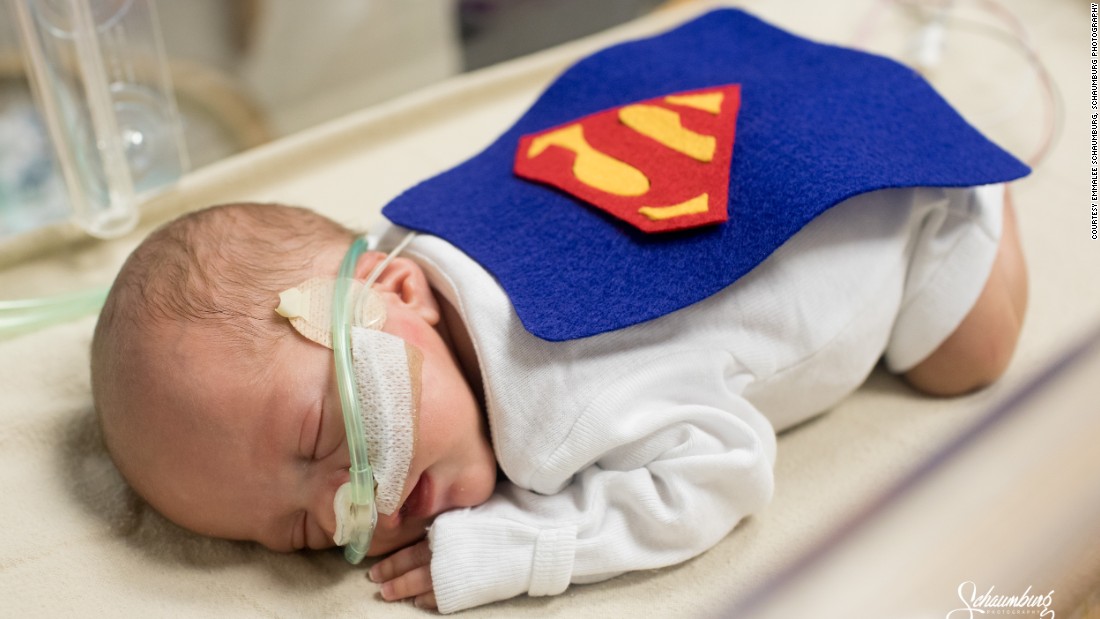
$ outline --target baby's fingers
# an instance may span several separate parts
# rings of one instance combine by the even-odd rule
[[[431,552],[427,539],[405,548],[374,565],[368,574],[372,581],[381,583],[381,593],[384,600],[391,601],[414,597],[417,605],[424,608],[435,608],[435,601],[430,570]]]
[[[430,567],[426,566],[414,569],[394,579],[386,581],[381,584],[381,593],[384,600],[392,601],[415,597],[419,607],[423,598],[426,603],[426,594],[431,594],[431,607],[434,607],[434,597],[430,572]]]
[[[438,607],[434,591],[432,591],[416,597],[413,604],[418,608],[424,609],[437,610]]]
[[[374,582],[386,582],[419,567],[430,565],[431,559],[431,552],[426,539],[416,544],[403,548],[385,559],[380,561],[369,570],[369,578]]]

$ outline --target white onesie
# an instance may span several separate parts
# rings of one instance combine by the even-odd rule
[[[471,335],[482,372],[491,437],[498,463],[507,477],[485,505],[441,514],[430,529],[433,585],[440,610],[446,613],[518,595],[560,594],[570,583],[591,583],[628,571],[662,567],[687,560],[717,543],[740,519],[761,509],[772,497],[775,433],[823,411],[856,389],[883,355],[891,371],[906,371],[932,352],[958,325],[976,300],[991,270],[1001,233],[1003,185],[967,189],[889,189],[854,197],[821,215],[746,276],[710,298],[655,320],[617,331],[568,342],[544,342],[525,331],[502,290],[488,273],[449,243],[426,234],[416,238],[404,254],[422,265],[434,289],[457,308]],[[383,250],[400,238],[396,231],[384,238]]]

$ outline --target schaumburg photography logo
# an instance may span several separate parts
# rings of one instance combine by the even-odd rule
[[[1053,589],[1046,593],[1033,593],[1030,584],[1022,593],[1000,593],[992,584],[983,593],[974,581],[965,581],[958,586],[958,596],[963,605],[947,613],[946,619],[972,619],[978,616],[995,615],[1009,615],[1037,617],[1041,619],[1055,619],[1055,613],[1051,608],[1054,593]]]

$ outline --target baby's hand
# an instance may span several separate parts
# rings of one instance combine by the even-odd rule
[[[381,583],[381,594],[384,600],[391,601],[413,598],[414,605],[419,608],[436,609],[437,605],[430,572],[431,552],[427,540],[423,540],[416,544],[402,549],[375,564],[370,570],[368,576],[373,582]]]

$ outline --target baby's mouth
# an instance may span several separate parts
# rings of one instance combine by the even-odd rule
[[[403,521],[405,518],[426,519],[431,516],[432,500],[432,494],[433,484],[430,476],[426,472],[421,474],[416,484],[406,499],[399,511],[400,516]]]

